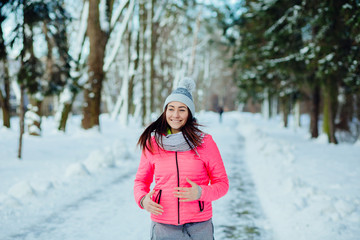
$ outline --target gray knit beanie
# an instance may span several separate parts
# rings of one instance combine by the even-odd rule
[[[172,92],[166,99],[163,108],[164,111],[168,103],[175,101],[180,102],[186,105],[189,109],[193,117],[195,117],[195,107],[191,93],[195,88],[196,87],[195,83],[192,78],[186,77],[180,81],[177,88],[174,90]]]

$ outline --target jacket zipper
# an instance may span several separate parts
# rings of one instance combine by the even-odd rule
[[[157,195],[156,196],[155,201],[156,203],[160,204],[160,202],[162,190],[160,189]]]
[[[204,210],[204,201],[198,201],[199,205],[200,212],[203,212]]]
[[[180,186],[180,182],[179,171],[178,160],[177,156],[177,152],[175,152],[176,163],[177,173],[177,184],[179,188]],[[178,197],[178,225],[180,225],[180,200]]]

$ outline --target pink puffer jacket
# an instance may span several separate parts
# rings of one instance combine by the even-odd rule
[[[199,222],[209,220],[212,216],[212,207],[211,202],[218,199],[227,193],[229,186],[228,179],[223,162],[216,144],[210,135],[205,135],[202,145],[197,148],[198,156],[193,150],[184,152],[165,151],[157,145],[153,136],[152,140],[152,144],[154,148],[154,153],[144,150],[142,154],[139,167],[135,178],[134,191],[135,200],[140,207],[140,201],[146,194],[150,192],[150,186],[155,175],[155,182],[153,200],[162,205],[164,211],[162,215],[151,215],[151,219],[156,222],[175,225],[180,225],[192,222]],[[188,178],[202,187],[202,194],[199,200],[188,202],[181,202],[174,195],[175,187],[192,187],[185,179]]]

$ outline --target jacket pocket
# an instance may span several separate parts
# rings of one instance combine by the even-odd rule
[[[160,204],[161,196],[162,192],[161,188],[155,198],[155,202],[159,204]]]
[[[204,211],[204,201],[198,201],[199,205],[199,209],[201,213],[202,212]]]

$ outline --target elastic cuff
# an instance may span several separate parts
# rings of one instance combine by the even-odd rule
[[[197,200],[201,198],[202,193],[202,189],[198,184],[198,193]]]
[[[144,208],[143,203],[143,201],[146,195],[142,197],[140,201],[140,205],[143,209]]]

